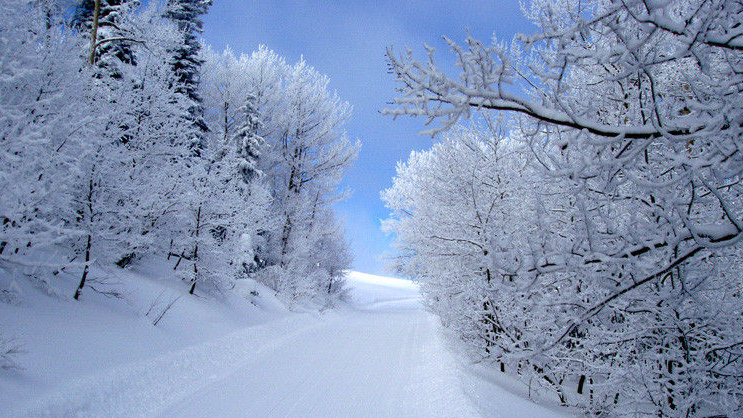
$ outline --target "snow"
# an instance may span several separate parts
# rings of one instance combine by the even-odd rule
[[[280,309],[270,291],[254,283],[243,285],[259,290],[251,304],[239,298],[218,301],[199,298],[182,298],[156,328],[144,316],[132,316],[131,301],[152,299],[162,282],[146,278],[159,273],[158,267],[126,274],[129,304],[89,296],[90,303],[33,299],[26,288],[23,306],[0,304],[3,326],[10,326],[28,345],[29,355],[24,360],[25,371],[0,371],[0,409],[12,417],[342,417],[469,417],[492,416],[555,417],[564,415],[529,402],[504,375],[498,383],[464,363],[456,361],[437,319],[423,309],[417,285],[406,280],[349,272],[350,302],[331,311],[295,313]]]
[[[246,294],[255,289],[261,295],[253,303],[235,294],[226,294],[220,299],[186,296],[187,285],[174,277],[173,267],[161,259],[144,260],[143,266],[131,271],[114,268],[104,272],[99,265],[94,267],[95,276],[115,276],[109,285],[92,284],[99,289],[117,289],[123,293],[124,299],[107,298],[89,289],[84,292],[80,302],[71,301],[78,277],[59,277],[53,285],[60,298],[50,296],[35,288],[26,279],[14,281],[22,288],[18,304],[0,303],[0,331],[6,337],[13,337],[23,344],[27,355],[17,358],[23,370],[0,370],[0,411],[7,405],[13,406],[65,386],[72,380],[77,380],[122,366],[218,338],[244,328],[279,319],[289,314],[274,297],[272,291],[252,281],[242,284],[241,293]],[[172,296],[183,295],[165,315],[156,328],[144,314],[160,294],[165,301]],[[0,289],[7,277],[0,277]]]
[[[352,271],[348,272],[347,281],[350,285],[350,290],[352,302],[357,309],[368,310],[419,309],[421,300],[417,285],[411,281],[388,277],[374,275]]]
[[[553,393],[541,394],[539,403],[529,400],[529,388],[520,382],[505,374],[496,371],[496,368],[491,365],[477,364],[460,364],[462,371],[462,387],[465,393],[485,416],[493,418],[566,418],[570,417],[575,418],[575,414],[571,414],[566,408],[558,406],[556,399],[546,404],[541,398],[549,399],[549,395],[554,395]]]

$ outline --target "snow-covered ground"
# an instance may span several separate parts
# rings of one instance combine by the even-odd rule
[[[408,281],[352,272],[349,277],[351,303],[333,310],[301,313],[283,311],[265,288],[257,288],[260,297],[244,305],[238,300],[209,301],[196,298],[180,300],[156,328],[144,316],[133,316],[130,309],[111,310],[112,303],[102,299],[96,303],[80,304],[67,301],[47,301],[43,312],[26,306],[0,305],[1,325],[12,328],[26,342],[29,352],[24,361],[25,371],[0,371],[0,416],[47,417],[372,417],[548,417],[565,416],[561,412],[531,403],[521,394],[518,385],[503,376],[491,375],[458,361],[448,349],[436,318],[423,310],[417,286]],[[139,273],[128,276],[129,283],[138,283],[144,294],[151,283]]]

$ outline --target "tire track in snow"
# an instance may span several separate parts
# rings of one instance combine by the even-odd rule
[[[239,331],[206,343],[196,345],[174,352],[166,353],[153,359],[136,362],[82,378],[39,398],[32,399],[9,413],[9,417],[61,417],[150,417],[169,404],[184,398],[235,370],[235,364],[244,364],[251,361],[255,356],[273,349],[285,340],[294,338],[323,326],[323,322],[310,314],[291,316],[265,324]]]

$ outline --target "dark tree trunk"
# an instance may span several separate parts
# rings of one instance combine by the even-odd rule
[[[175,265],[174,266],[173,270],[177,270],[178,267],[182,259],[185,258],[185,253],[184,255],[185,250],[183,250],[179,256],[179,257]]]
[[[74,299],[78,300],[84,287],[87,277],[89,271],[89,267],[91,244],[91,236],[89,233],[87,236],[87,240],[85,252],[85,262],[84,269],[82,274],[81,279],[74,295]]]
[[[532,365],[534,370],[541,375],[542,379],[549,383],[556,391],[561,405],[567,405],[567,401],[560,385],[562,381],[556,382],[549,376],[545,373],[544,369],[536,365]]]
[[[90,231],[87,236],[85,251],[85,264],[81,279],[74,295],[74,300],[79,300],[79,297],[84,287],[89,271],[90,255],[92,244],[92,234]],[[95,171],[95,165],[93,165],[91,169],[91,176],[89,180],[89,188],[86,196],[87,200],[86,204],[88,209],[89,224],[92,232],[93,223],[93,210],[92,201],[94,186],[95,186],[93,178]],[[96,2],[98,5],[98,0]]]
[[[292,223],[290,218],[288,214],[286,216],[286,222],[283,229],[282,234],[281,243],[280,266],[285,268],[285,258],[288,252],[288,245],[292,229]]]
[[[193,257],[193,269],[194,275],[192,279],[192,283],[188,294],[194,294],[196,283],[198,279],[198,241],[200,226],[200,219],[201,211],[202,207],[200,205],[197,211],[196,223],[195,236],[196,240],[194,248]]]
[[[586,378],[586,376],[585,375],[581,375],[579,379],[577,393],[582,395]]]
[[[589,378],[589,403],[593,404],[594,399],[593,380],[592,378]]]
[[[331,294],[333,282],[332,276],[331,278],[328,285],[327,292],[329,294]]]

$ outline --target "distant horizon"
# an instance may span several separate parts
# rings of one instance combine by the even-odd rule
[[[345,270],[346,276],[355,275],[367,276],[377,278],[389,279],[400,280],[415,282],[415,280],[411,278],[398,276],[383,275],[379,274],[368,273],[352,269],[347,269],[349,270]]]

